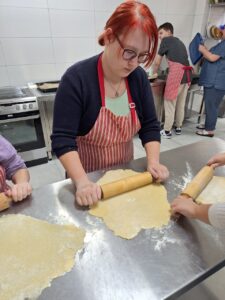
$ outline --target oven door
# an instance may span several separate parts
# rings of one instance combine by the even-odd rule
[[[47,161],[47,153],[46,151],[41,122],[39,114],[33,115],[26,115],[22,116],[9,118],[8,119],[0,120],[0,134],[10,141],[25,161],[28,166],[36,165]]]

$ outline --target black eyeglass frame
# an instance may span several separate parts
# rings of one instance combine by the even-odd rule
[[[147,52],[137,55],[137,53],[135,51],[128,48],[125,48],[117,35],[114,34],[115,37],[120,46],[123,51],[122,56],[124,60],[128,61],[134,59],[136,57],[138,57],[138,63],[143,64],[148,61],[150,54],[151,53]],[[142,58],[143,56],[143,59],[139,59]]]

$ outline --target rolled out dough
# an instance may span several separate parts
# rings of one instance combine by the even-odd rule
[[[170,207],[167,201],[167,195],[166,190],[161,184],[151,184],[146,186],[99,202],[89,210],[89,213],[94,216],[101,217],[109,228],[117,235],[126,239],[132,239],[138,234],[141,229],[153,228],[153,227],[157,228],[168,224],[170,217]],[[129,170],[114,170],[112,171],[108,171],[98,182],[98,184],[103,184],[107,183],[134,175],[139,173]]]
[[[72,225],[57,225],[53,224],[27,216],[26,215],[8,215],[0,217],[0,300],[23,300],[27,298],[32,299],[37,298],[40,294],[42,290],[50,285],[51,280],[71,270],[74,264],[76,252],[82,247],[85,233],[84,231]]]
[[[210,204],[222,202],[225,202],[225,178],[223,177],[218,176],[214,176],[207,186],[205,188],[201,193],[196,200],[197,203]]]

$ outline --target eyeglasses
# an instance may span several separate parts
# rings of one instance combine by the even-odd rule
[[[138,56],[138,63],[145,63],[149,58],[149,52],[147,52],[137,55],[137,53],[133,50],[126,48],[125,49],[122,43],[118,37],[119,36],[115,35],[116,39],[118,42],[120,46],[123,50],[123,54],[122,55],[123,59],[128,61],[133,59]]]

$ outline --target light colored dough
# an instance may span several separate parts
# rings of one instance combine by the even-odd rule
[[[1,216],[0,221],[0,300],[23,300],[26,298],[33,299],[38,297],[43,289],[49,286],[52,279],[62,275],[66,272],[70,271],[74,265],[76,252],[82,247],[85,233],[84,231],[72,225],[57,225],[53,224],[27,216],[26,215],[13,215]]]
[[[161,184],[150,184],[150,185],[131,191],[103,201],[99,201],[97,205],[88,210],[90,214],[102,218],[107,226],[117,235],[126,239],[132,239],[138,234],[141,229],[153,228],[157,228],[168,224],[170,217],[170,207],[167,201],[167,195],[166,190]],[[115,170],[109,171],[98,181],[98,184],[103,184],[124,178],[138,173],[131,170]]]
[[[216,203],[225,202],[225,179],[224,177],[214,176],[210,182],[209,183],[196,200],[197,203],[211,204]]]

